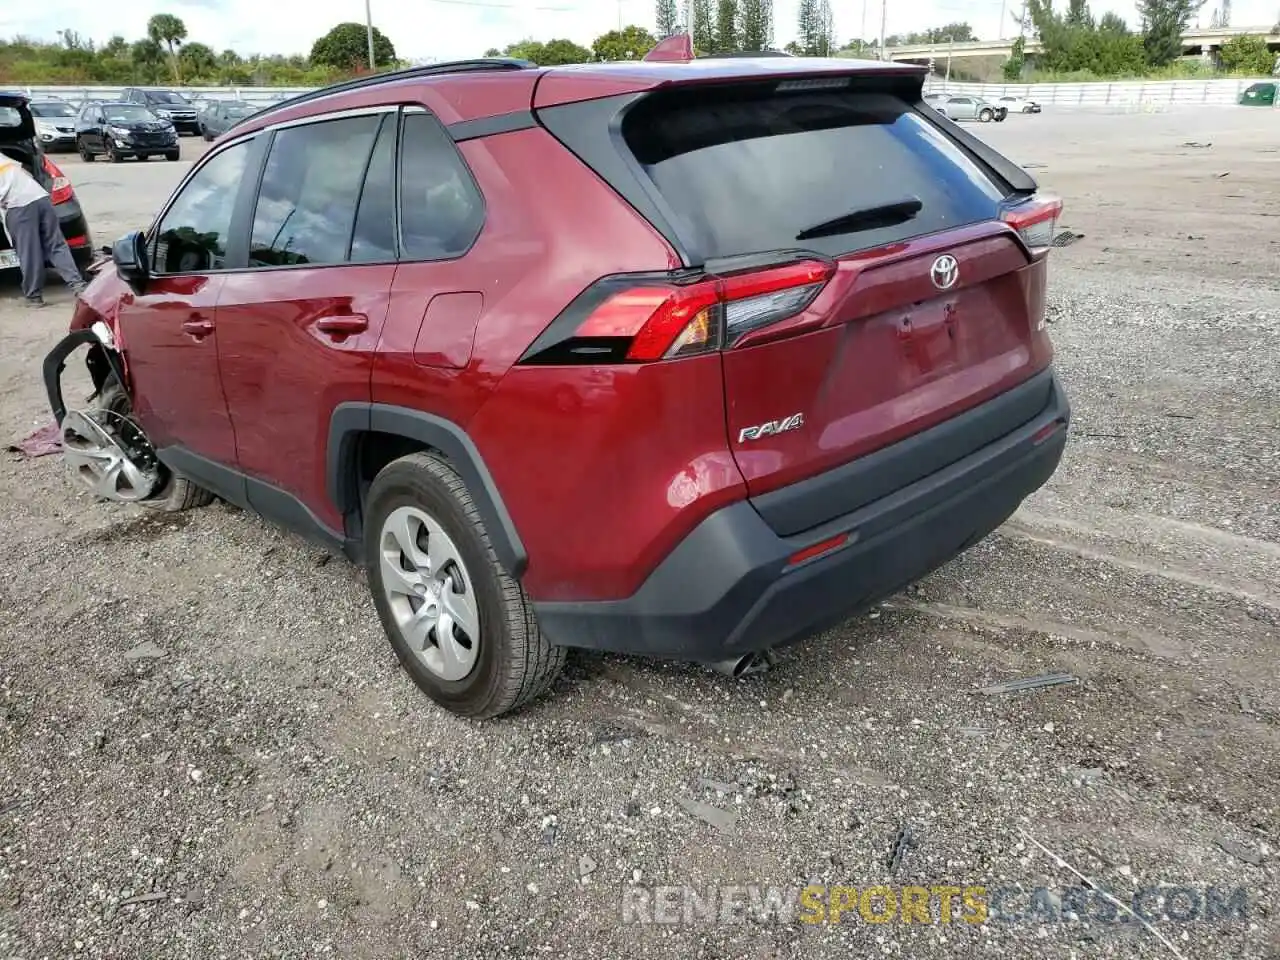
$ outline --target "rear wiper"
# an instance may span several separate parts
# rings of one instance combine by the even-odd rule
[[[896,225],[914,218],[923,207],[922,201],[914,196],[896,201],[853,211],[804,229],[795,238],[799,241]]]

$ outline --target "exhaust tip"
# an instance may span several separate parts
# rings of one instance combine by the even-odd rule
[[[713,662],[708,665],[713,671],[735,679],[763,674],[771,669],[776,663],[776,658],[772,651],[764,650],[721,661]]]

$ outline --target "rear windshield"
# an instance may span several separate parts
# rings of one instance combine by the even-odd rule
[[[674,92],[647,97],[625,119],[622,132],[629,147],[669,207],[682,241],[707,259],[802,246],[833,256],[995,218],[1006,190],[969,155],[894,93],[811,90],[801,92],[750,94]],[[839,216],[905,202],[920,201],[914,216],[893,223],[865,221],[852,230],[800,241],[802,233]]]
[[[19,127],[23,125],[23,120],[20,112],[17,108],[8,106],[0,106],[0,127]]]

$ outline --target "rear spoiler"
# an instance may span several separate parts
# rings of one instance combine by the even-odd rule
[[[752,58],[767,57],[793,57],[788,53],[776,50],[742,51],[712,53],[698,57],[694,49],[691,38],[688,34],[675,34],[662,40],[641,59],[646,62],[674,62],[685,63],[698,59]]]

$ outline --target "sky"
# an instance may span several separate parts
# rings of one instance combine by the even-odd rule
[[[257,53],[307,53],[315,39],[342,20],[364,21],[365,5],[361,0],[125,0],[98,3],[91,0],[0,0],[0,36],[25,35],[54,41],[57,30],[69,27],[101,43],[117,32],[132,40],[144,35],[147,18],[157,12],[174,13],[186,22],[189,38],[220,50],[230,47],[245,55]],[[543,40],[562,36],[588,46],[597,35],[617,27],[620,21],[653,28],[654,0],[371,0],[374,24],[390,37],[400,58],[416,60],[464,58],[529,37]],[[982,40],[1001,36],[1002,9],[1012,11],[1022,0],[887,0],[887,34],[902,33],[967,20]],[[860,35],[873,38],[879,34],[881,0],[831,0],[837,36],[842,42]],[[1280,19],[1280,0],[1233,0],[1232,24],[1238,26],[1268,26]],[[778,47],[794,38],[798,0],[775,0],[775,39]],[[1092,0],[1095,16],[1114,11],[1134,23],[1134,0]],[[1219,0],[1207,0],[1200,17],[1206,27]],[[1006,11],[1004,35],[1016,29]]]

